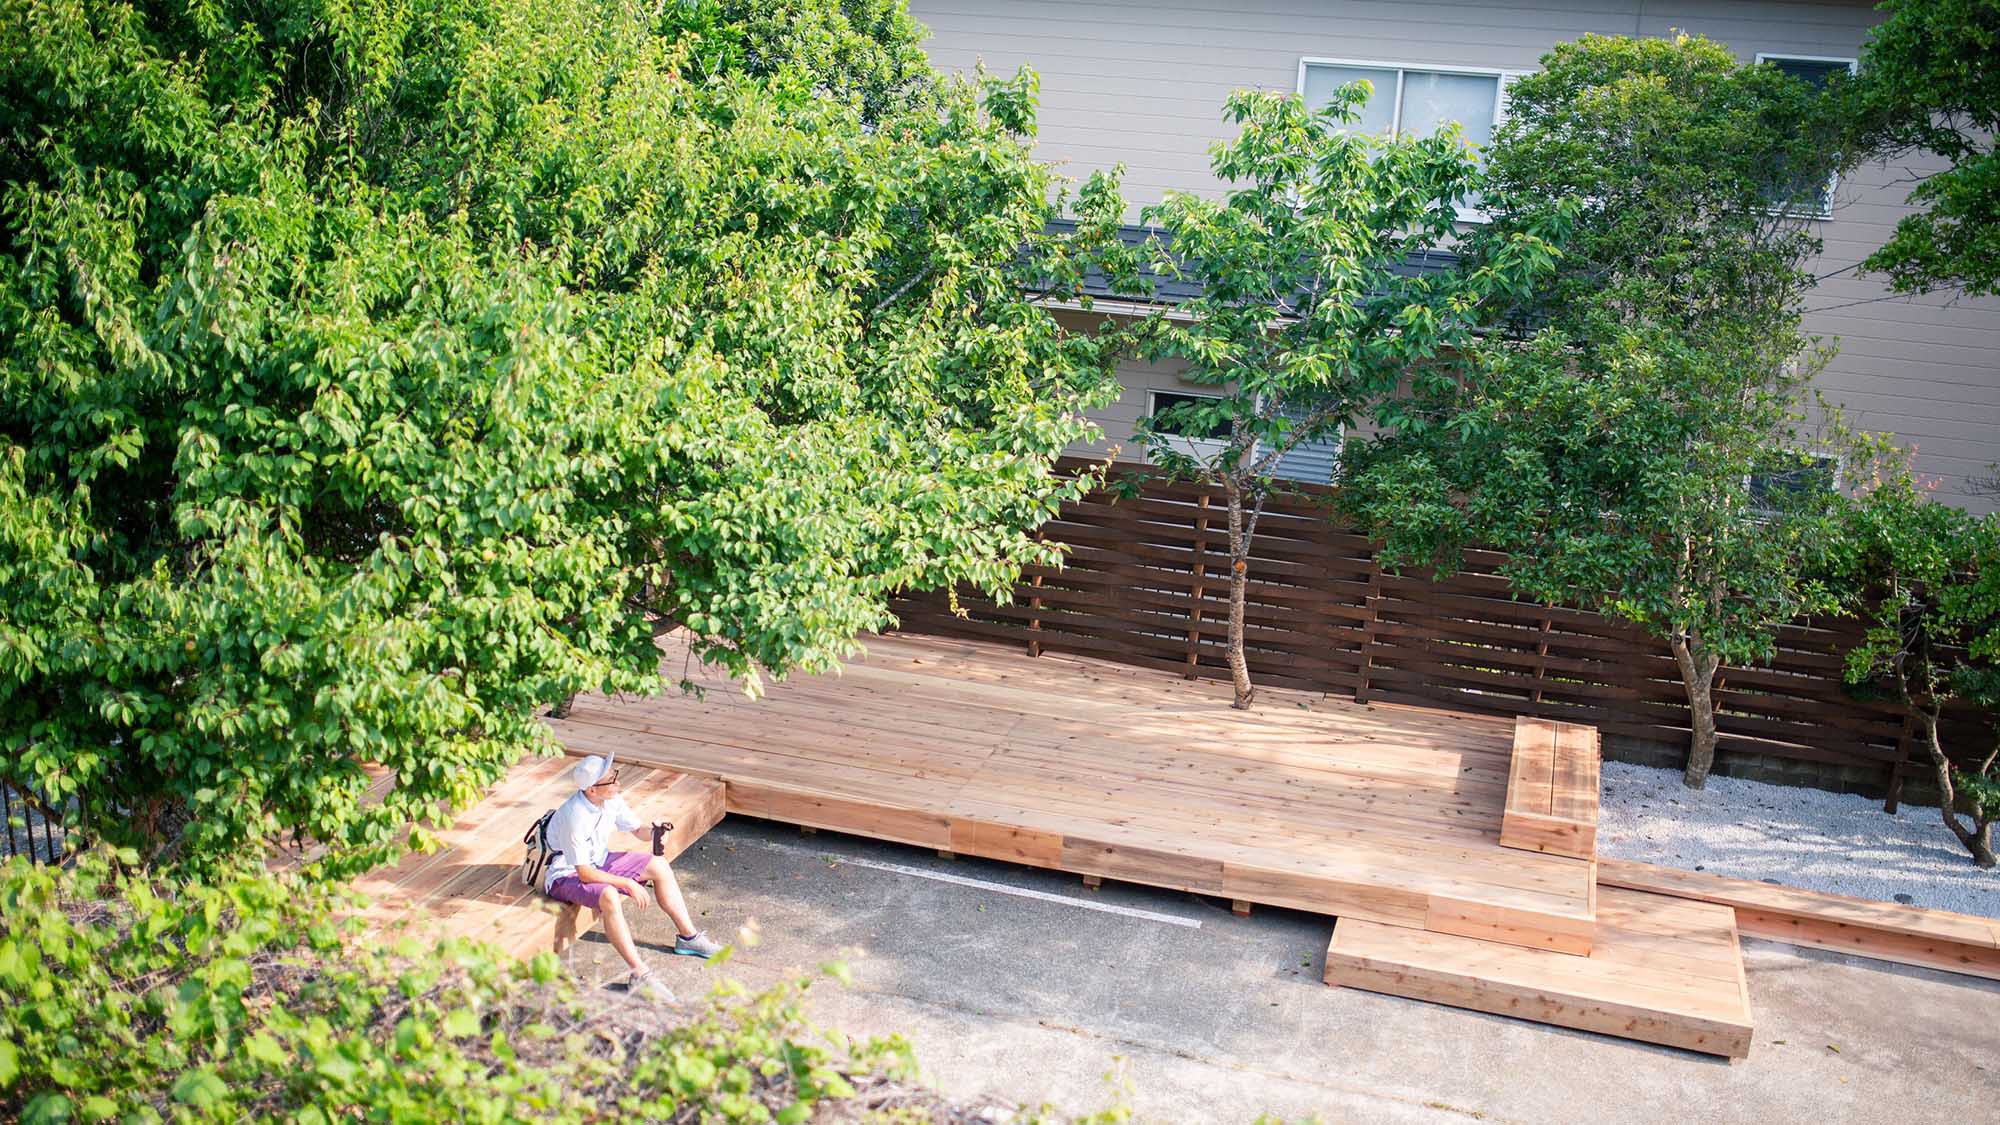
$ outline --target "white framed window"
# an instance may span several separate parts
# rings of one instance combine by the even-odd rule
[[[1330,484],[1339,457],[1343,434],[1336,432],[1330,436],[1297,445],[1280,457],[1272,472],[1273,477],[1315,484]],[[1185,426],[1156,426],[1156,432],[1168,436],[1177,451],[1202,460],[1212,459],[1227,447],[1228,427],[1223,423],[1204,430]],[[1174,390],[1148,390],[1148,415],[1181,404],[1220,401],[1224,396]],[[1280,408],[1283,415],[1296,421],[1304,420],[1305,411],[1294,408]],[[1254,448],[1250,454],[1254,459],[1258,454]]]
[[[1804,81],[1816,89],[1823,87],[1831,76],[1842,73],[1851,76],[1857,72],[1858,59],[1847,57],[1801,55],[1761,52],[1755,56],[1755,63],[1773,65],[1787,75]],[[1810,217],[1824,220],[1832,217],[1833,204],[1838,183],[1838,173],[1832,173],[1819,194],[1818,209],[1807,213]]]
[[[1507,82],[1518,73],[1489,68],[1427,65],[1309,57],[1301,59],[1297,89],[1311,109],[1326,106],[1338,88],[1364,78],[1372,84],[1373,93],[1360,109],[1357,131],[1394,137],[1427,137],[1450,123],[1458,123],[1467,142],[1481,149],[1491,144],[1494,131],[1505,118]],[[1476,198],[1458,201],[1459,219],[1471,222],[1486,221]]]
[[[1176,451],[1203,460],[1213,458],[1227,447],[1228,429],[1227,423],[1219,423],[1211,427],[1194,427],[1184,424],[1156,424],[1155,432],[1173,439],[1169,443]],[[1170,407],[1223,401],[1223,396],[1182,391],[1153,389],[1147,392],[1147,415],[1153,416]]]
[[[1777,511],[1788,499],[1837,490],[1841,487],[1842,466],[1839,458],[1832,455],[1798,451],[1784,451],[1770,456],[1768,467],[1747,474],[1745,480],[1753,510],[1767,513]]]

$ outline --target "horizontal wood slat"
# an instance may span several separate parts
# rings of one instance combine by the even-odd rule
[[[1360,702],[1401,702],[1596,725],[1608,734],[1685,745],[1690,724],[1676,665],[1663,644],[1635,627],[1585,610],[1516,600],[1498,571],[1504,557],[1492,551],[1467,551],[1464,571],[1436,580],[1428,574],[1382,572],[1369,540],[1333,520],[1329,489],[1311,487],[1268,502],[1253,549],[1247,593],[1246,656],[1254,682],[1278,687],[1350,694]],[[905,630],[1022,643],[1032,651],[1095,656],[1198,678],[1227,680],[1228,555],[1220,491],[1154,479],[1126,498],[1097,492],[1071,504],[1041,530],[1046,540],[1069,547],[1064,568],[1030,568],[1021,586],[1034,597],[1003,605],[961,590],[954,614],[941,594],[898,598],[893,606]],[[1843,654],[1861,635],[1855,621],[1815,619],[1784,628],[1770,664],[1721,670],[1715,694],[1721,752],[1876,771],[1891,794],[1912,766],[1903,716],[1891,702],[1854,696],[1842,680]]]

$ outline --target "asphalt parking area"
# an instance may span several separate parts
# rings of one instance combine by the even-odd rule
[[[669,982],[686,997],[722,972],[755,987],[841,959],[853,970],[852,986],[814,989],[819,1020],[855,1034],[903,1033],[913,1041],[926,1078],[955,1096],[1053,1103],[1078,1112],[1106,1106],[1123,1083],[1141,1121],[1252,1121],[1258,1114],[1357,1122],[1498,1120],[1523,1122],[1786,1121],[1861,1122],[1983,1119],[2000,1095],[2000,984],[1751,940],[1744,949],[1757,1034],[1750,1059],[1736,1062],[1321,984],[1330,918],[1265,907],[1239,919],[1219,900],[1110,882],[1091,892],[1076,877],[977,859],[944,860],[927,851],[731,816],[675,864],[686,892],[709,932],[726,941],[747,925],[760,937],[721,968],[667,955],[673,927],[655,910],[633,915],[640,936]],[[589,984],[606,985],[623,971],[599,930],[577,948],[571,966]]]

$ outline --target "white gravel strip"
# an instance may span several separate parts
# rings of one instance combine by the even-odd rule
[[[1896,816],[1883,813],[1881,800],[1712,775],[1701,792],[1684,788],[1679,771],[1606,761],[1603,765],[1598,851],[1602,855],[1942,910],[2000,918],[2000,869],[1977,869],[1933,807],[1904,805]]]

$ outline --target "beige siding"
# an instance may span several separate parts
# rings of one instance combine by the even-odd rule
[[[1294,89],[1303,56],[1528,70],[1551,45],[1587,33],[1664,35],[1682,29],[1726,42],[1747,61],[1760,53],[1854,57],[1879,14],[1863,2],[1540,0],[1515,3],[1271,0],[911,0],[911,11],[932,29],[931,57],[944,70],[969,70],[979,60],[1000,73],[1031,62],[1043,78],[1039,153],[1076,177],[1123,162],[1127,198],[1136,206],[1157,201],[1165,190],[1214,191],[1206,150],[1227,131],[1219,116],[1223,98],[1239,86]],[[1916,450],[1919,469],[1939,479],[1939,497],[1982,511],[1993,510],[2000,497],[1973,495],[1968,484],[2000,459],[2000,301],[1890,297],[1877,279],[1856,279],[1851,266],[1882,242],[1903,213],[1908,179],[1931,165],[1901,160],[1891,167],[1865,168],[1840,184],[1833,219],[1822,226],[1827,250],[1814,269],[1825,279],[1809,300],[1808,330],[1840,348],[1818,383],[1858,426],[1891,431]],[[1145,400],[1129,394],[1102,417],[1108,434],[1125,435]]]

